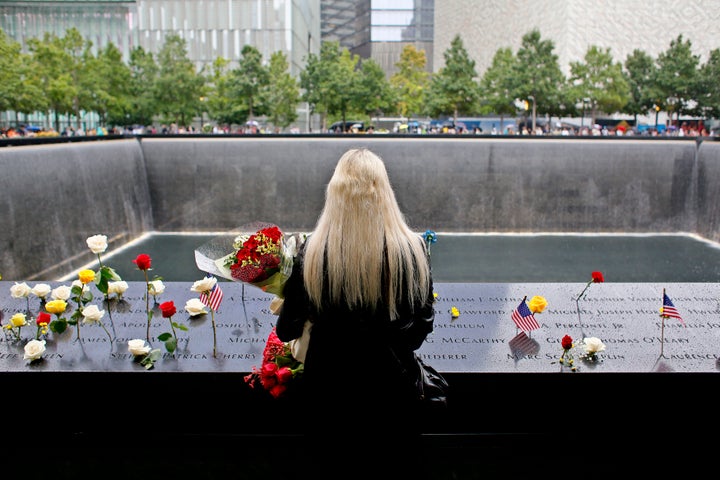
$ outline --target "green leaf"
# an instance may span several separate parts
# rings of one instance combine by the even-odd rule
[[[183,331],[188,331],[188,327],[185,325],[179,324],[175,322],[171,322],[174,327]]]
[[[50,322],[49,327],[52,332],[60,334],[64,332],[67,328],[68,323],[66,319],[62,318]]]
[[[158,339],[161,341],[165,341],[172,337],[171,333],[165,332],[158,336]]]
[[[154,367],[154,363],[162,356],[160,349],[153,349],[141,360],[140,364],[144,366],[148,370]]]
[[[120,281],[121,279],[120,275],[112,268],[107,266],[105,266],[102,270],[102,274],[105,279],[116,281]]]
[[[175,351],[177,346],[177,340],[173,337],[165,341],[165,346],[167,351],[171,353]]]

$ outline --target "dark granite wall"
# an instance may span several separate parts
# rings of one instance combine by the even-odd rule
[[[97,142],[9,147],[0,149],[0,189],[4,200],[0,215],[0,273],[4,279],[15,280],[58,277],[94,259],[86,244],[87,237],[96,234],[107,234],[110,249],[116,248],[139,236],[144,232],[153,229],[152,214],[144,156],[137,140],[128,139],[109,142]]]
[[[431,224],[440,232],[694,232],[711,240],[720,240],[717,173],[720,145],[711,141],[699,143],[684,140],[422,137],[400,138],[379,136],[307,137],[152,137],[99,142],[10,147],[0,150],[1,185],[6,206],[0,213],[0,272],[7,281],[57,277],[94,259],[85,246],[86,237],[101,232],[111,240],[111,250],[147,232],[220,232],[257,220],[274,222],[291,231],[311,230],[322,207],[325,186],[339,157],[350,147],[367,146],[384,158],[400,204],[412,226],[422,230]]]
[[[416,138],[408,139],[364,137],[320,138],[144,139],[143,143],[154,210],[155,228],[160,231],[223,231],[256,220],[271,221],[291,230],[311,229],[322,207],[325,186],[339,157],[350,147],[367,146],[384,158],[399,201],[411,225],[421,228],[431,222],[438,231],[543,232],[692,232],[696,230],[693,183],[696,149],[694,141],[638,141],[519,139]]]

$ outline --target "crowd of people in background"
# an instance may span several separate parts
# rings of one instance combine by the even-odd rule
[[[534,131],[531,125],[521,124],[517,125],[513,124],[500,128],[494,125],[488,132],[479,127],[467,128],[464,124],[434,125],[420,125],[409,128],[397,125],[391,129],[377,128],[371,124],[366,129],[352,128],[345,132],[339,131],[332,132],[338,134],[392,134],[415,135],[451,135],[560,136],[630,136],[673,137],[699,137],[716,136],[718,132],[710,131],[700,122],[692,122],[682,121],[679,126],[672,125],[648,126],[643,128],[631,126],[623,121],[614,126],[596,124],[587,126],[577,126],[561,122],[547,123],[536,125]],[[290,128],[286,133],[277,128],[265,127],[255,123],[234,128],[205,124],[200,130],[192,125],[182,126],[172,123],[168,125],[163,124],[158,127],[150,126],[117,127],[107,128],[100,126],[86,130],[81,127],[67,126],[58,133],[53,127],[37,127],[30,125],[15,127],[0,127],[0,138],[72,136],[136,135],[146,135],[211,134],[219,135],[228,134],[278,134],[282,133],[297,134],[301,133],[297,127]]]

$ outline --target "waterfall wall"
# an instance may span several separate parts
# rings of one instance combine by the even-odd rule
[[[384,158],[399,203],[410,225],[419,230],[430,228],[440,232],[584,232],[695,233],[710,240],[720,241],[720,183],[720,143],[711,141],[624,139],[421,137],[404,138],[377,136],[220,137],[148,137],[98,142],[0,148],[1,187],[7,204],[0,214],[0,272],[5,280],[53,279],[93,259],[84,242],[88,236],[103,232],[111,241],[111,250],[146,232],[210,232],[230,230],[255,220],[273,222],[290,231],[311,230],[323,205],[325,187],[340,156],[351,147],[368,147]]]

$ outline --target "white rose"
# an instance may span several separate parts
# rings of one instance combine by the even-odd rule
[[[208,313],[205,308],[205,304],[201,303],[203,302],[197,298],[192,298],[187,301],[185,305],[185,309],[191,316],[195,316]]]
[[[69,300],[71,293],[71,288],[65,285],[61,285],[52,290],[51,294],[52,298],[59,300]]]
[[[593,354],[604,351],[606,347],[600,339],[596,337],[586,337],[584,340],[584,349],[587,354]]]
[[[191,288],[192,291],[201,293],[210,291],[216,284],[218,280],[214,277],[211,276],[194,282]]]
[[[76,286],[81,288],[82,289],[84,288],[84,284],[78,279],[77,279],[73,281],[71,285],[74,287]]]
[[[132,354],[138,356],[144,355],[148,354],[151,349],[150,345],[145,345],[145,340],[141,339],[134,339],[128,341],[128,351]]]
[[[100,310],[96,305],[89,305],[82,309],[82,313],[84,317],[83,323],[94,323],[99,322],[102,317],[104,316],[105,312],[104,310]]]
[[[34,286],[31,291],[33,294],[40,298],[44,298],[51,292],[51,288],[50,285],[43,283],[39,283]]]
[[[113,294],[117,294],[118,296],[122,296],[128,288],[128,283],[125,281],[117,281],[113,282],[108,282],[108,293],[109,295]]]
[[[41,358],[46,349],[45,344],[46,344],[45,340],[37,340],[33,339],[28,342],[24,347],[24,359],[32,361],[37,360]]]
[[[108,246],[107,241],[107,235],[94,235],[86,239],[87,245],[94,254],[104,253]]]
[[[24,282],[20,283],[15,282],[15,284],[10,287],[10,293],[13,298],[26,298],[31,293],[31,289],[28,284]]]
[[[162,280],[154,280],[149,282],[148,283],[148,290],[151,295],[155,296],[159,295],[163,293],[165,289],[165,285],[163,284]]]

